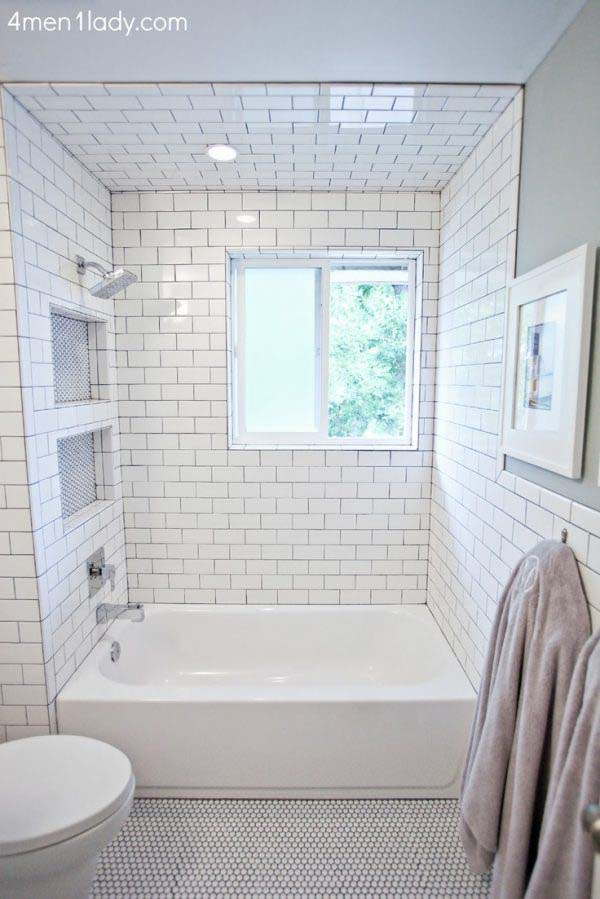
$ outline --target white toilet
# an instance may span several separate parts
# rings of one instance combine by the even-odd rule
[[[103,742],[79,736],[55,735],[28,738],[0,745],[0,898],[5,899],[88,899],[99,854],[117,834],[129,815],[133,800],[135,781],[130,761],[121,751]]]

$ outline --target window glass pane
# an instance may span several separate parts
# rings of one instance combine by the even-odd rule
[[[250,432],[303,432],[316,430],[316,306],[317,270],[310,268],[249,268],[245,270],[245,295],[246,429]]]
[[[407,271],[399,271],[396,277],[391,273],[374,272],[371,278],[368,270],[332,272],[330,298],[329,367],[329,421],[328,432],[330,437],[379,438],[396,438],[404,436],[406,388],[408,307]]]

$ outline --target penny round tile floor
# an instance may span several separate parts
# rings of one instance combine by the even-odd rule
[[[329,899],[335,897],[406,897],[410,899],[488,897],[490,877],[474,875],[469,871],[458,837],[458,804],[452,800],[211,800],[137,799],[127,824],[101,857],[92,894],[93,899],[163,899],[213,897],[256,899]]]

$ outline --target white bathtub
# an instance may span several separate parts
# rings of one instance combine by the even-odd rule
[[[140,796],[241,797],[456,797],[475,701],[474,692],[426,606],[280,607],[147,605],[145,622],[116,621],[57,698],[59,732],[97,737],[122,749],[132,760]],[[111,641],[119,640],[122,650],[119,662],[110,661]]]

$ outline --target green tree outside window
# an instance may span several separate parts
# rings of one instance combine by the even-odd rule
[[[396,437],[403,436],[406,392],[406,357],[408,298],[408,290],[405,284],[394,285],[389,283],[338,283],[331,286],[330,304],[329,367],[329,437]]]

